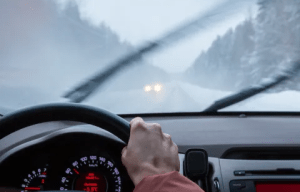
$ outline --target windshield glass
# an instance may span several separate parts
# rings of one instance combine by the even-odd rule
[[[300,42],[300,1],[290,0],[216,0],[212,1],[200,0],[129,0],[125,1],[109,0],[94,0],[90,1],[80,0],[1,0],[0,8],[0,108],[15,109],[41,104],[56,102],[68,102],[64,94],[98,73],[105,70],[121,58],[136,51],[143,45],[161,38],[192,19],[205,14],[210,15],[203,21],[198,23],[198,28],[180,32],[186,34],[171,40],[171,44],[143,56],[132,65],[121,69],[105,82],[82,103],[102,108],[118,114],[135,113],[187,112],[201,111],[217,100],[260,82],[285,67],[289,62],[299,58]],[[299,74],[295,78],[267,91],[242,102],[223,109],[220,111],[300,111]]]

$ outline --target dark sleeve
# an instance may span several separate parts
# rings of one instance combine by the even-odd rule
[[[133,192],[204,192],[198,185],[184,176],[182,175],[177,171],[173,171],[168,173],[150,176],[146,177],[141,181],[138,183]]]

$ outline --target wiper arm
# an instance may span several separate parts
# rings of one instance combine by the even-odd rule
[[[133,61],[138,61],[143,53],[148,52],[153,49],[154,49],[159,45],[155,43],[152,43],[148,45],[144,47],[143,47],[136,52],[132,53],[121,59],[114,64],[103,72],[101,72],[86,82],[85,82],[63,96],[63,97],[68,98],[72,101],[70,102],[78,103],[82,102],[84,100],[90,95],[103,83],[111,76],[123,68],[131,65],[135,62]]]
[[[225,18],[232,8],[238,7],[237,3],[244,2],[240,0],[227,0],[216,8],[205,15],[201,15],[181,26],[155,41],[147,45],[141,47],[135,52],[131,53],[124,57],[109,65],[110,67],[103,72],[97,74],[85,82],[78,86],[74,89],[66,93],[63,97],[70,99],[71,102],[80,103],[93,93],[96,89],[108,79],[123,68],[128,67],[134,64],[134,62],[138,61],[147,53],[151,53],[163,47],[172,43],[177,42],[187,36],[196,33],[200,29],[206,28],[209,24],[216,22],[215,23]]]
[[[266,82],[262,82],[258,85],[247,88],[237,93],[216,101],[210,106],[203,111],[204,112],[216,112],[221,109],[225,108],[231,105],[238,103],[247,99],[251,97],[269,89],[275,86],[280,84],[285,81],[290,79],[295,76],[299,72],[300,68],[300,61],[295,61],[291,67],[285,70],[271,78],[272,79]]]

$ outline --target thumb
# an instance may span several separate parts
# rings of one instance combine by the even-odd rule
[[[127,148],[127,146],[126,146],[122,149],[121,156],[122,154],[122,159],[126,156]]]
[[[126,156],[127,150],[127,146],[126,146],[122,149],[121,156],[121,160],[123,165],[125,166],[125,159],[124,159]]]

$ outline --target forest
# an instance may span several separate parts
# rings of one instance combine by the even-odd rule
[[[294,61],[299,59],[300,43],[300,1],[296,0],[258,0],[259,12],[254,18],[250,17],[233,29],[229,29],[223,36],[218,36],[209,49],[200,53],[192,65],[185,73],[185,77],[190,81],[200,86],[215,89],[232,91],[236,91],[252,85],[256,85],[265,78],[269,78],[276,73],[289,65]],[[286,90],[300,90],[300,86],[298,82],[300,81],[299,74],[294,79],[279,86],[272,90],[276,92]]]

